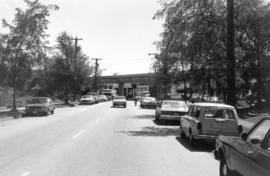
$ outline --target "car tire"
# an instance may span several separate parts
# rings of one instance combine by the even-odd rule
[[[44,112],[44,116],[48,116],[49,114],[48,110],[47,112]]]
[[[181,138],[186,139],[186,135],[183,129],[182,128],[180,132]]]
[[[188,139],[189,141],[189,145],[193,147],[195,142],[192,134],[192,131],[190,131]]]
[[[224,157],[222,157],[220,161],[220,167],[219,168],[220,176],[232,176],[232,175],[231,171],[230,171],[226,161]]]
[[[158,122],[161,120],[159,118],[157,114],[155,117],[155,121]]]
[[[52,110],[51,113],[52,116],[54,114],[54,110]]]
[[[124,108],[126,108],[126,105],[124,105]]]

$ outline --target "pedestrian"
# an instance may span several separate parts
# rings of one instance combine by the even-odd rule
[[[137,105],[137,98],[134,98],[134,103],[136,107]]]

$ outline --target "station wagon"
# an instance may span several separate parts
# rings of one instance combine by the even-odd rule
[[[185,138],[188,137],[190,145],[194,145],[193,144],[195,140],[199,140],[211,142],[215,142],[216,138],[220,135],[234,136],[238,136],[242,128],[238,121],[238,116],[235,108],[231,106],[223,104],[213,103],[195,103],[190,106],[188,114],[182,117],[180,121],[181,131],[181,137]]]

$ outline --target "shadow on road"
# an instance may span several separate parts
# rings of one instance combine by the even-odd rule
[[[116,131],[116,133],[123,133],[132,136],[150,137],[160,137],[175,136],[179,135],[179,129],[177,128],[163,128],[155,127],[149,126],[151,127],[143,127],[141,130],[137,131]]]
[[[137,116],[132,116],[132,118],[139,119],[151,119],[151,120],[155,119],[155,116],[153,115],[135,115]]]
[[[181,122],[177,121],[170,121],[172,120],[168,121],[159,121],[153,120],[154,123],[159,126],[179,126],[179,123]]]
[[[207,152],[211,153],[215,148],[215,144],[213,143],[200,142],[196,142],[194,146],[190,146],[187,139],[184,139],[180,137],[176,137],[176,139],[181,145],[187,149],[192,152]]]

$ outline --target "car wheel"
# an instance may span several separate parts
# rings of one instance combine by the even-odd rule
[[[45,113],[44,111],[44,116],[48,116],[49,114],[49,112],[47,110]]]
[[[155,116],[155,121],[158,122],[160,121],[158,115]]]
[[[52,110],[51,112],[52,116],[54,114],[54,110]]]
[[[185,139],[186,137],[186,135],[183,129],[182,128],[180,132],[181,138]]]
[[[191,130],[190,132],[189,135],[189,142],[190,146],[194,146],[194,142],[195,143]]]
[[[220,166],[219,170],[220,172],[220,176],[232,176],[232,174],[228,167],[228,166],[224,158],[225,157],[221,158],[220,162]]]

